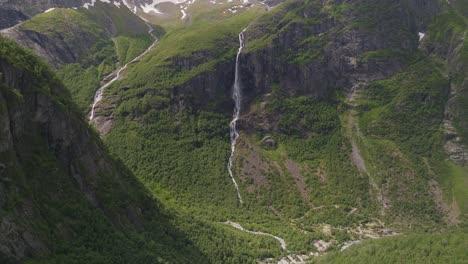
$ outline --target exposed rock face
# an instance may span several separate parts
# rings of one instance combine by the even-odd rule
[[[171,94],[171,105],[178,111],[188,107],[191,110],[199,110],[212,108],[229,112],[233,109],[233,103],[231,99],[231,89],[234,82],[234,66],[230,61],[217,65],[215,70],[206,72],[197,76],[185,83],[172,89]],[[210,105],[206,103],[212,101],[218,101],[217,105]],[[182,64],[181,67],[187,67],[187,64]],[[196,66],[193,65],[188,67],[189,69]]]
[[[366,7],[371,1],[346,1],[347,4],[354,7],[342,12],[339,18],[327,16],[322,10],[327,3],[308,5],[301,1],[286,3],[287,7],[277,13],[267,25],[260,23],[252,25],[247,32],[247,43],[261,40],[266,33],[272,36],[272,40],[266,46],[259,48],[252,47],[242,57],[242,79],[244,86],[244,92],[250,101],[257,95],[270,92],[276,84],[284,94],[292,96],[299,95],[307,95],[320,98],[327,97],[335,88],[343,88],[348,89],[360,82],[366,82],[385,78],[402,69],[402,62],[397,58],[388,57],[384,60],[372,59],[364,59],[368,52],[383,50],[397,50],[403,52],[415,51],[418,46],[417,34],[420,29],[425,27],[430,19],[438,10],[438,2],[434,0],[428,1],[382,1],[373,4],[382,6],[380,11],[377,7],[374,15],[359,11],[359,7]],[[381,16],[378,26],[371,25],[350,27],[351,23],[365,23],[370,15]],[[289,21],[283,19],[287,12],[293,13],[297,19]],[[316,44],[309,46],[303,44],[307,38]],[[318,50],[318,54],[307,54],[312,49]],[[309,23],[293,22],[299,20],[311,21]],[[301,56],[309,56],[309,59],[302,59]]]
[[[275,140],[270,136],[268,136],[264,137],[261,141],[262,145],[268,148],[275,148],[277,144]]]
[[[468,107],[464,105],[462,98],[468,97],[468,67],[466,60],[463,57],[463,47],[467,45],[465,39],[467,32],[455,32],[449,29],[445,32],[430,32],[428,37],[422,40],[421,49],[427,54],[431,56],[437,56],[445,61],[448,67],[448,75],[450,79],[450,91],[448,100],[446,105],[443,126],[445,137],[445,143],[444,147],[447,154],[451,160],[460,165],[468,165],[468,148],[467,144],[468,130]],[[443,34],[444,38],[439,41],[435,41],[436,36],[430,35],[431,34]],[[458,2],[448,3],[455,9],[460,9],[456,6]]]
[[[337,1],[336,6],[344,2],[353,7],[343,11],[339,16],[331,17],[322,12],[327,3],[309,5],[303,1],[289,2],[284,4],[279,11],[273,10],[272,21],[255,23],[249,27],[246,33],[247,51],[241,55],[241,73],[245,108],[239,124],[241,130],[268,133],[274,132],[277,126],[278,116],[264,110],[271,92],[289,97],[304,95],[322,99],[341,89],[350,94],[353,87],[365,85],[366,83],[387,78],[404,69],[406,60],[398,54],[408,54],[418,51],[418,32],[425,31],[432,18],[439,10],[439,2],[434,0],[428,1],[383,1]],[[373,4],[382,8],[375,8],[373,13],[363,12],[359,9]],[[379,25],[349,26],[353,24],[364,24],[376,19]],[[248,108],[252,102],[262,100],[259,107]],[[257,43],[271,38],[269,43],[259,48]],[[373,56],[380,52],[384,54],[388,51],[396,52],[392,55]],[[309,38],[312,44],[304,44]],[[293,17],[285,21],[284,17]]]
[[[36,54],[45,59],[55,68],[59,68],[61,65],[80,62],[80,58],[93,46],[94,46],[97,40],[96,36],[79,30],[77,27],[74,32],[74,37],[70,39],[65,38],[63,35],[52,36],[30,30],[22,30],[20,27],[16,26],[2,31],[0,33],[15,40],[19,44],[33,50]]]

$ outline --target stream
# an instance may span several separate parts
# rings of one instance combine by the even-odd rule
[[[231,151],[227,167],[230,176],[236,189],[239,202],[242,204],[243,202],[239,189],[239,187],[234,177],[232,170],[233,161],[236,147],[237,140],[239,136],[237,129],[237,122],[239,118],[241,109],[241,102],[242,96],[239,68],[239,63],[240,55],[242,51],[245,46],[244,39],[244,33],[247,28],[245,28],[239,35],[239,47],[238,52],[236,57],[235,74],[235,79],[233,87],[233,92],[232,99],[234,100],[235,104],[233,115],[233,118],[229,125],[230,129]]]
[[[238,223],[233,222],[229,221],[227,221],[224,223],[238,229],[251,234],[258,235],[269,236],[274,238],[278,241],[280,242],[281,246],[282,249],[285,250],[287,249],[287,245],[284,239],[280,238],[280,237],[267,233],[259,231],[254,231],[248,230],[243,227]]]
[[[110,76],[114,75],[115,73],[115,77],[105,84],[98,89],[95,94],[89,118],[89,121],[92,122],[95,117],[95,109],[97,105],[102,99],[105,89],[120,78],[122,71],[126,70],[130,64],[131,64],[139,60],[151,50],[154,48],[158,41],[158,40],[150,23],[146,20],[142,18],[145,22],[149,29],[148,33],[153,37],[154,41],[145,51],[120,68],[113,72]]]

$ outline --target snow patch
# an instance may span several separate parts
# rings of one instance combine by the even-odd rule
[[[233,6],[227,9],[229,11],[232,13],[235,13],[240,9],[244,7],[241,5],[236,5],[234,6]]]
[[[46,13],[47,13],[54,10],[56,8],[52,8],[48,9],[45,11],[43,12]]]
[[[181,4],[187,2],[187,0],[153,0],[152,4],[149,5],[151,6],[155,6],[161,3],[165,3],[169,2],[175,4]]]
[[[123,4],[130,10],[132,10],[132,9],[131,5],[126,1],[128,0],[122,0]]]
[[[85,3],[83,6],[84,8],[89,9],[89,7],[93,7],[95,5],[96,1],[97,0],[91,0],[91,3]]]
[[[181,11],[182,15],[180,19],[183,20],[186,16],[187,15],[183,9]]]
[[[119,8],[120,8],[121,4],[120,2],[113,2],[113,4]]]
[[[141,7],[143,11],[144,12],[148,14],[152,12],[156,13],[157,14],[162,14],[164,13],[160,11],[160,10],[156,8],[157,3],[155,2],[151,3],[153,4],[149,4],[147,3],[143,5],[141,5]]]
[[[112,2],[109,0],[91,0],[91,3],[85,3],[83,6],[84,8],[89,9],[89,7],[93,7],[97,1],[100,1],[101,2],[110,4]]]

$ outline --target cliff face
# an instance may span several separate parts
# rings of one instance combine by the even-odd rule
[[[19,65],[7,56],[7,52],[21,53],[22,51],[3,39],[0,39],[0,102],[1,108],[0,121],[2,125],[0,146],[1,170],[0,188],[2,192],[0,199],[0,209],[7,213],[2,215],[1,220],[0,252],[9,257],[19,260],[28,257],[46,254],[51,250],[48,245],[50,237],[46,236],[39,230],[33,228],[35,224],[44,221],[46,210],[37,204],[40,200],[50,202],[70,199],[66,195],[74,196],[80,194],[95,208],[111,215],[109,208],[96,192],[99,187],[102,175],[115,173],[115,166],[95,136],[79,115],[75,114],[66,90],[47,68],[31,55],[23,55],[26,60]],[[135,217],[136,222],[140,221],[136,208],[129,205],[128,209]],[[131,222],[123,213],[123,223]],[[55,185],[49,182],[56,180]],[[67,195],[66,190],[72,192]],[[45,193],[38,195],[38,191]]]
[[[331,4],[325,3],[294,1],[278,7],[268,18],[252,24],[247,31],[247,53],[242,56],[242,74],[245,93],[251,96],[271,92],[271,87],[278,85],[284,93],[291,95],[308,95],[321,98],[327,97],[334,90],[341,88],[347,90],[359,83],[385,78],[402,69],[405,59],[403,54],[416,51],[418,47],[418,32],[423,31],[431,17],[439,11],[438,1],[335,1]]]
[[[466,73],[468,72],[468,41],[465,37],[467,33],[467,23],[464,17],[468,12],[467,8],[460,2],[457,1],[452,3],[447,3],[448,7],[445,11],[436,16],[433,24],[428,29],[428,36],[421,42],[421,49],[428,55],[438,57],[447,64],[446,74],[450,77],[450,92],[448,101],[446,106],[444,122],[445,145],[445,149],[451,160],[459,164],[465,165],[468,164],[468,119],[466,118],[468,114],[468,104],[466,104],[466,99],[468,95],[468,77]]]
[[[2,34],[17,41],[17,43],[23,46],[31,48],[35,53],[49,62],[54,68],[59,68],[65,64],[76,63],[83,61],[83,58],[88,52],[100,39],[104,39],[108,37],[102,30],[99,35],[95,35],[78,28],[74,31],[72,39],[65,37],[63,33],[55,35],[50,35],[39,32],[18,27],[14,27],[3,31]]]

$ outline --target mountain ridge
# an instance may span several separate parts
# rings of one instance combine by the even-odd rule
[[[111,126],[95,126],[103,141],[102,146],[123,163],[119,167],[142,188],[120,190],[123,196],[144,191],[149,197],[134,199],[135,204],[156,202],[159,211],[136,218],[136,233],[130,233],[130,250],[124,259],[133,255],[146,256],[153,260],[181,263],[191,258],[202,263],[311,263],[382,262],[404,258],[409,261],[462,262],[466,253],[462,250],[466,236],[468,170],[466,166],[466,57],[466,10],[463,1],[378,0],[348,1],[289,0],[270,8],[255,2],[247,3],[225,2],[155,3],[151,1],[126,3],[161,10],[175,10],[172,18],[154,11],[130,10],[112,3],[92,2],[79,10],[57,8],[32,18],[30,30],[45,33],[42,17],[48,17],[48,22],[60,21],[60,11],[87,15],[82,21],[96,23],[85,31],[100,30],[115,43],[96,62],[76,61],[59,66],[59,76],[70,90],[82,115],[88,113],[94,93],[106,81],[105,76],[145,50],[142,39],[132,41],[117,25],[127,26],[126,20],[157,24],[159,43],[126,68],[105,90],[93,111],[96,118],[111,121]],[[72,251],[45,251],[44,263],[69,259],[81,264],[89,253]],[[229,129],[234,107],[240,107],[235,148],[230,159]],[[167,247],[153,245],[168,224],[170,232]],[[96,191],[96,195],[109,194],[109,203],[126,204],[106,188]],[[116,258],[100,253],[95,261],[110,262]],[[232,101],[234,82],[238,89],[239,105]],[[179,255],[173,253],[174,245],[187,245]],[[121,14],[121,10],[144,17],[140,20]],[[132,246],[135,242],[145,246],[140,253]],[[156,225],[138,225],[138,218]],[[109,250],[119,249],[120,244],[110,243]],[[106,19],[95,18],[106,9]],[[107,184],[114,187],[112,172]],[[153,242],[144,243],[139,234]],[[181,19],[179,10],[188,10]],[[67,30],[55,28],[59,35]],[[151,258],[147,250],[155,250]],[[126,213],[130,220],[135,213]]]

